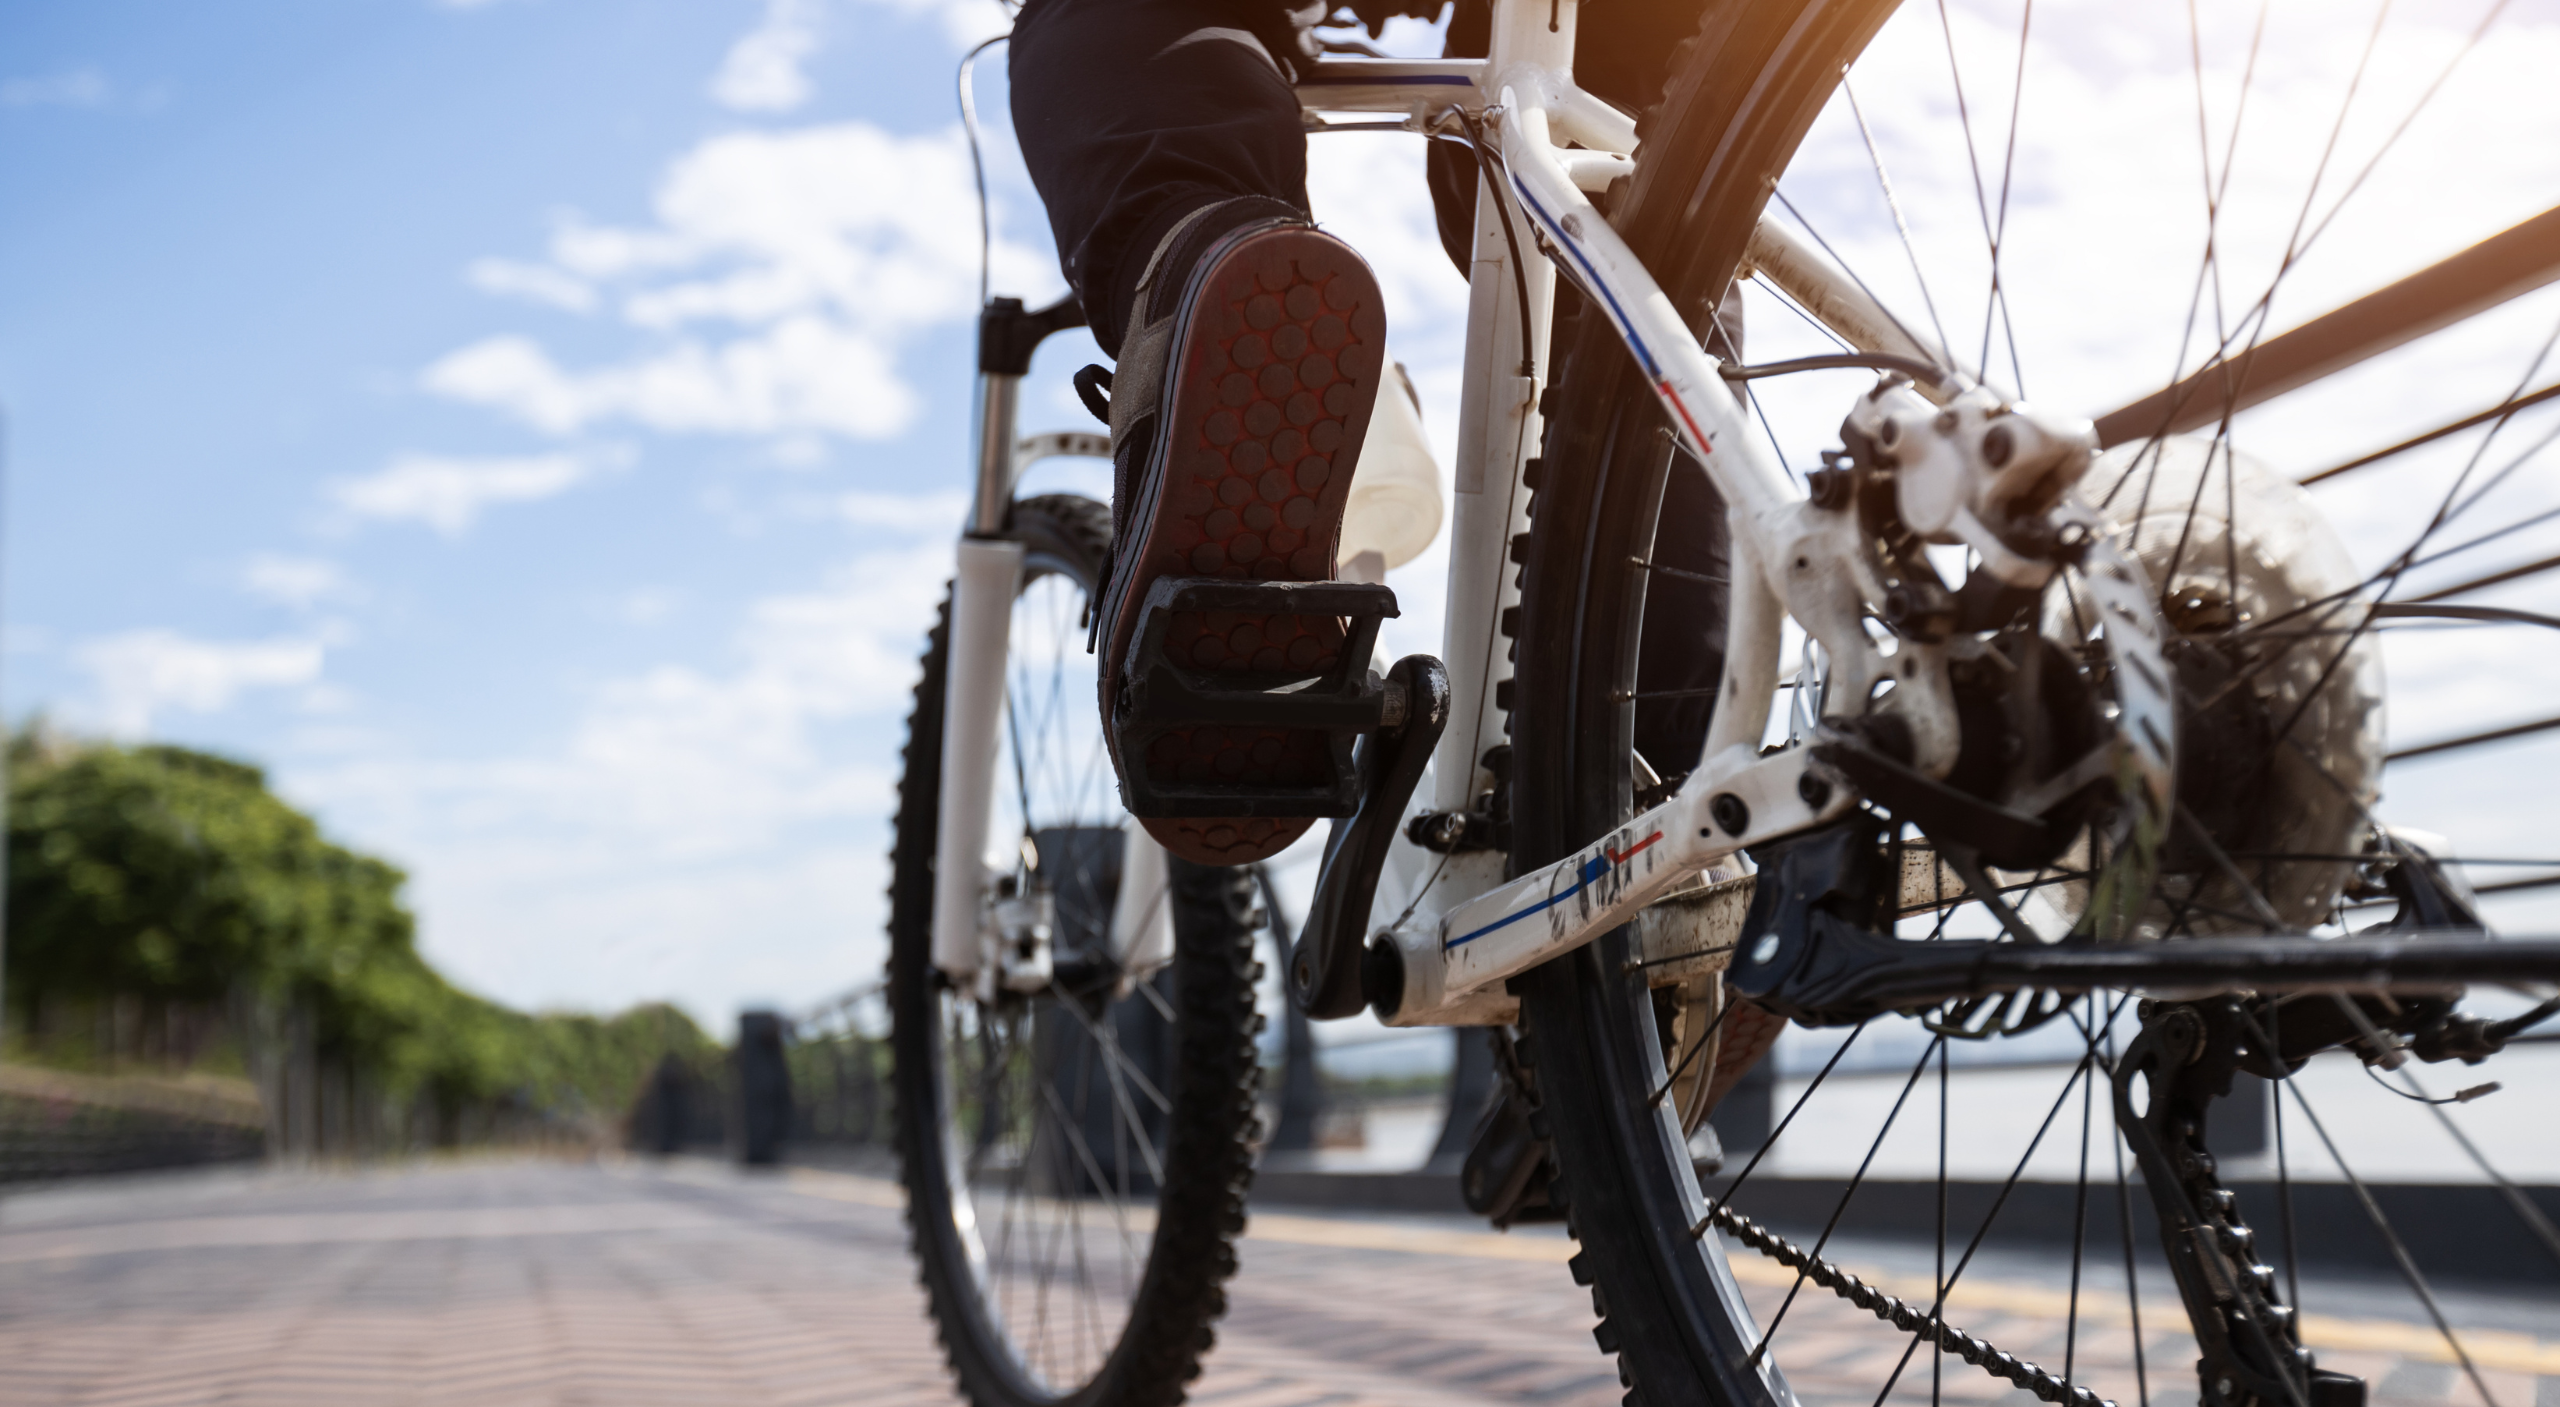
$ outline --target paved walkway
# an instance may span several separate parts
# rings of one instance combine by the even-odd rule
[[[874,1178],[810,1171],[749,1179],[712,1164],[469,1163],[347,1175],[202,1175],[30,1194],[0,1203],[0,1404],[471,1404],[723,1404],[859,1403],[866,1407],[943,1407],[954,1401],[905,1251],[895,1188]],[[1498,1236],[1456,1222],[1315,1217],[1258,1212],[1220,1344],[1192,1400],[1213,1407],[1429,1407],[1478,1402],[1600,1407],[1621,1397],[1613,1368],[1592,1346],[1588,1300],[1563,1271],[1568,1243],[1551,1231]],[[1901,1352],[1900,1340],[1833,1300],[1808,1295],[1787,1317],[1777,1352],[1808,1402],[1868,1405]],[[2324,1363],[2368,1376],[2381,1403],[2477,1402],[2432,1335],[2401,1319],[2308,1319]],[[2059,1367],[2068,1298],[2045,1273],[1968,1283],[1948,1316],[1975,1334]],[[2560,1407],[2560,1324],[2476,1334],[2473,1349],[2500,1407]],[[2076,1373],[2132,1406],[2136,1396],[2122,1299],[2084,1296]],[[2162,1332],[2146,1291],[2154,1407],[2192,1407],[2192,1345]],[[1948,1400],[2025,1405],[2030,1401],[1951,1361],[1943,1385]],[[1745,1283],[1765,1318],[1789,1285],[1784,1273],[1755,1261]],[[1897,1292],[1913,1293],[1910,1261],[1891,1256],[1858,1267]],[[1917,1359],[1895,1399],[1927,1402],[1928,1362]]]

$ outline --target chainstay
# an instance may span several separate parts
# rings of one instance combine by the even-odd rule
[[[1901,1330],[1926,1338],[1934,1331],[1940,1349],[2049,1403],[2081,1407],[2116,1407],[2116,1403],[2039,1366],[2016,1357],[1935,1318],[1928,1311],[1872,1286],[1830,1261],[1806,1251],[1719,1203],[1708,1214],[1711,1222],[1747,1246]]]

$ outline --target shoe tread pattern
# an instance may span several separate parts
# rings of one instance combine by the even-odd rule
[[[1383,368],[1385,320],[1376,278],[1348,246],[1307,226],[1285,226],[1256,232],[1222,251],[1193,288],[1163,400],[1169,429],[1161,490],[1129,594],[1134,601],[1155,576],[1217,576],[1243,580],[1331,580],[1343,509]],[[1345,633],[1334,618],[1188,611],[1173,619],[1166,646],[1177,664],[1225,672],[1296,677],[1334,667]],[[1165,733],[1142,759],[1125,759],[1160,781],[1196,785],[1225,777],[1247,785],[1296,785],[1321,776],[1327,767],[1324,734],[1283,729],[1204,726]],[[1148,830],[1176,853],[1203,863],[1244,865],[1278,852],[1313,824],[1301,818],[1184,818],[1145,820]]]

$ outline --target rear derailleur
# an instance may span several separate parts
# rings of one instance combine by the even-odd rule
[[[2112,1082],[2115,1119],[2136,1158],[2160,1225],[2161,1241],[2199,1346],[2200,1407],[2362,1407],[2367,1392],[2363,1379],[2320,1369],[2301,1342],[2294,1309],[2278,1298],[2274,1269],[2257,1258],[2254,1233],[2241,1217],[2236,1194],[2222,1185],[2204,1134],[2210,1102],[2230,1093],[2236,1073],[2281,1062],[2281,1052],[2267,1050],[2250,1000],[2226,997],[2191,1003],[2143,1003],[2142,1030],[2115,1066]]]

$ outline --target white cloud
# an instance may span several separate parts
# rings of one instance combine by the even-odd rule
[[[608,604],[608,613],[624,623],[642,626],[655,625],[666,619],[682,606],[684,599],[683,593],[663,587],[640,587],[621,593]]]
[[[889,350],[820,316],[806,315],[775,325],[763,335],[712,346],[691,339],[625,364],[582,373],[560,367],[540,345],[524,337],[496,337],[462,348],[431,365],[421,378],[427,388],[455,399],[490,406],[553,434],[568,434],[595,423],[622,420],[660,431],[753,434],[824,431],[862,439],[888,438],[904,430],[920,407],[913,389],[899,379]]]
[[[496,258],[484,258],[471,262],[464,275],[472,287],[494,295],[512,297],[581,314],[594,308],[597,301],[595,290],[586,281],[550,266]]]
[[[804,105],[815,91],[802,65],[820,48],[822,11],[819,0],[769,0],[759,25],[734,43],[711,81],[710,94],[721,105],[744,112],[786,112]]]
[[[549,744],[513,755],[460,761],[388,756],[370,745],[340,762],[291,770],[286,790],[408,866],[432,957],[459,980],[518,1004],[564,1002],[593,1007],[674,994],[705,1019],[723,1021],[740,1000],[809,1001],[878,973],[883,824],[893,804],[895,747],[933,607],[949,570],[949,539],[937,532],[851,560],[805,588],[752,602],[738,622],[725,665],[667,663],[607,681],[586,696],[573,723]]]
[[[278,639],[255,642],[220,642],[193,639],[165,629],[143,629],[98,638],[78,647],[74,656],[96,684],[98,725],[119,736],[147,735],[156,716],[169,708],[206,714],[227,707],[238,694],[249,689],[312,685],[321,674],[327,645],[319,639]]]
[[[93,109],[106,107],[114,97],[114,88],[102,72],[91,66],[49,75],[21,77],[0,80],[0,107],[39,107],[48,106]]]
[[[555,230],[547,266],[487,260],[474,274],[517,294],[615,297],[626,321],[659,336],[622,362],[586,369],[564,366],[542,344],[522,335],[492,336],[450,352],[426,368],[421,383],[435,394],[501,411],[548,433],[563,435],[614,421],[670,432],[878,439],[903,433],[921,405],[897,364],[901,346],[921,329],[967,317],[976,304],[978,216],[965,148],[957,131],[907,137],[852,121],[779,132],[734,133],[705,141],[673,162],[654,196],[655,227],[617,228],[570,217]],[[994,250],[1000,279],[1017,288],[1055,282],[1045,259],[1008,240]]]
[[[257,554],[245,564],[240,579],[243,589],[255,597],[304,611],[322,603],[353,598],[363,593],[338,564],[324,559],[292,557],[275,554]]]
[[[470,458],[405,454],[374,475],[334,481],[326,489],[335,505],[359,518],[423,522],[449,537],[465,531],[483,510],[496,504],[530,502],[553,497],[601,472],[612,462],[603,455],[563,452],[532,456]]]

